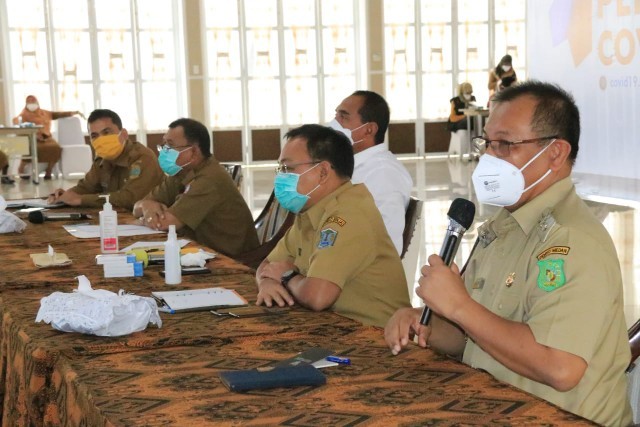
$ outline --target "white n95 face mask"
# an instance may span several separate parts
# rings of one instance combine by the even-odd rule
[[[344,128],[336,119],[334,119],[330,122],[329,122],[327,126],[337,131],[342,133],[348,138],[352,145],[356,144],[362,141],[363,139],[356,141],[355,142],[352,138],[352,132],[357,130],[368,124],[368,122],[363,124],[360,126],[352,130]]]
[[[481,203],[498,206],[511,206],[518,202],[522,194],[531,189],[551,173],[551,168],[531,185],[525,189],[525,181],[522,171],[540,156],[555,140],[555,139],[539,152],[520,169],[506,161],[487,154],[482,155],[478,165],[472,175],[472,180],[478,201]]]

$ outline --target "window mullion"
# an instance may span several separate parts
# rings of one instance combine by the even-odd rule
[[[53,23],[50,0],[44,0],[45,28],[47,52],[48,52],[48,60],[47,62],[50,85],[51,109],[54,111],[60,110],[59,101],[59,89],[58,87],[59,83],[57,73],[57,67],[56,52],[54,38]]]
[[[316,66],[317,80],[316,80],[318,95],[318,123],[322,123],[325,121],[326,101],[324,87],[325,87],[324,54],[323,28],[322,15],[322,4],[320,0],[315,0],[315,8],[316,24],[315,28],[316,38],[317,63]]]
[[[100,58],[98,54],[98,35],[96,13],[95,0],[88,0],[89,23],[90,43],[90,51],[89,53],[92,66],[93,89],[94,103],[94,108],[101,108],[102,105],[101,92]]]
[[[138,11],[137,0],[131,0],[130,6],[131,22],[131,38],[133,58],[133,74],[136,105],[136,110],[138,118],[138,129],[136,129],[138,141],[146,145],[146,132],[142,131],[147,127],[144,119],[144,115],[142,89],[142,76],[141,67]]]
[[[415,0],[415,19],[414,23],[415,29],[415,71],[416,93],[416,106],[415,131],[416,135],[414,143],[414,152],[421,156],[423,152],[424,142],[424,134],[423,99],[424,95],[423,86],[423,79],[424,75],[422,66],[423,62],[422,53],[422,31],[421,0]]]
[[[452,56],[452,82],[451,93],[456,93],[457,91],[459,72],[460,74],[459,65],[459,48],[458,37],[459,31],[458,8],[458,0],[452,0],[451,22]]]
[[[246,32],[247,30],[244,11],[245,7],[244,0],[238,0],[238,14],[240,49],[241,84],[242,98],[242,111],[243,121],[242,128],[243,154],[244,162],[249,164],[253,161],[252,156],[252,138],[249,124],[250,114],[248,104],[248,87],[249,83],[248,72],[248,61],[247,57],[248,53]]]
[[[287,74],[286,66],[284,32],[285,34],[282,0],[276,0],[277,22],[278,47],[279,53],[278,57],[279,69],[279,76],[281,104],[281,108],[282,122],[280,128],[281,137],[282,137],[290,125],[288,122],[287,107],[288,105],[286,96]]]

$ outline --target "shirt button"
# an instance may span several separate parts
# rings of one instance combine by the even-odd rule
[[[502,310],[503,306],[502,304],[499,304],[498,307],[499,310]]]

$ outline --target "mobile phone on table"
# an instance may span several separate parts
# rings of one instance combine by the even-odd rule
[[[212,272],[207,268],[205,267],[186,267],[181,269],[182,275],[184,276],[188,275],[203,274],[208,274]],[[163,278],[165,275],[165,271],[161,269],[160,274]]]

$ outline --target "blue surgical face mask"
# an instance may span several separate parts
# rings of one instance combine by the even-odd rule
[[[168,176],[173,176],[180,172],[183,168],[183,166],[177,165],[176,161],[181,152],[175,149],[171,148],[163,147],[159,154],[158,161],[161,168]]]
[[[274,182],[274,189],[275,197],[283,208],[295,214],[299,213],[309,199],[309,195],[321,185],[319,183],[315,188],[305,195],[298,192],[297,189],[299,178],[319,165],[319,163],[301,174],[291,173],[277,173]]]

